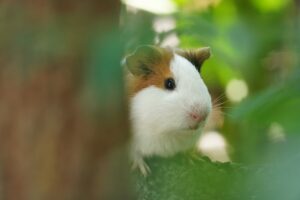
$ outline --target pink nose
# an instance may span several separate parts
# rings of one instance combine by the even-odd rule
[[[199,122],[203,121],[205,117],[204,117],[199,114],[193,112],[191,113],[190,114],[191,119],[192,119],[197,122]]]

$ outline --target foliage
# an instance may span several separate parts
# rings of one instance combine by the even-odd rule
[[[152,158],[147,160],[152,170],[151,174],[145,178],[138,173],[136,174],[137,180],[138,199],[149,200],[157,199],[172,200],[197,200],[201,199],[210,200],[238,200],[242,199],[261,200],[270,199],[274,200],[289,199],[298,199],[299,195],[298,185],[300,184],[299,177],[299,173],[297,167],[300,163],[300,156],[292,157],[288,159],[281,157],[285,162],[275,162],[263,165],[244,165],[233,163],[225,163],[213,162],[206,157],[201,157],[194,155],[179,154],[171,158],[166,159],[162,158]],[[291,177],[288,175],[294,175]]]

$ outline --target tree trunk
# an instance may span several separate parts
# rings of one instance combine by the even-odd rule
[[[111,1],[91,1],[69,0],[65,1],[53,0],[35,0],[17,1],[5,0],[0,3],[0,130],[0,199],[15,200],[54,199],[131,199],[127,185],[126,160],[122,152],[128,136],[127,109],[124,101],[121,69],[119,65],[122,51],[122,43],[119,38],[118,25],[120,2],[115,0]]]

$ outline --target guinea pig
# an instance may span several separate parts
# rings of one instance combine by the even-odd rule
[[[130,152],[134,168],[138,168],[145,176],[151,171],[143,159],[146,157],[155,156],[168,157],[180,152],[188,150],[194,146],[199,136],[212,107],[211,97],[206,86],[201,77],[200,72],[201,67],[204,61],[211,56],[209,47],[186,51],[177,49],[171,49],[148,45],[137,48],[135,52],[125,58],[125,65],[127,69],[127,81],[129,100],[129,107],[132,130],[131,152]]]

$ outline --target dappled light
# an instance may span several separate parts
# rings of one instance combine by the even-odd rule
[[[269,129],[268,134],[270,141],[275,143],[280,142],[284,142],[286,139],[286,134],[283,127],[279,123],[275,122],[272,122],[270,125]]]
[[[231,161],[230,160],[228,152],[228,148],[227,143],[223,136],[219,133],[214,131],[210,132],[205,132],[200,138],[198,144],[198,148],[203,155],[207,156],[214,161],[225,162]]]
[[[123,0],[123,1],[127,6],[131,6],[131,7],[144,10],[157,14],[170,14],[176,11],[176,7],[174,3],[170,0],[150,0],[152,1],[144,0]]]
[[[239,102],[245,98],[248,94],[248,87],[245,81],[243,80],[231,79],[233,80],[230,80],[226,87],[226,95],[229,100],[233,102]]]

